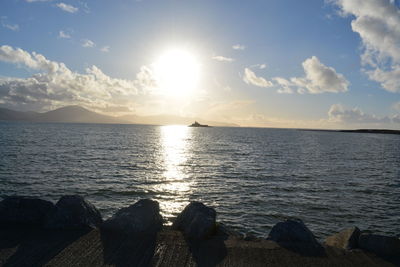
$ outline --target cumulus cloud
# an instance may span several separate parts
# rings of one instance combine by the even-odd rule
[[[361,56],[361,60],[366,72],[370,79],[380,83],[385,90],[392,92],[400,92],[400,11],[393,0],[383,0],[379,1],[373,0],[330,0],[340,8],[343,16],[353,16],[354,18],[351,23],[352,30],[360,35],[363,47],[363,52]]]
[[[362,110],[358,108],[348,109],[340,104],[335,104],[330,107],[328,112],[329,120],[333,122],[337,122],[347,124],[381,124],[396,123],[396,115],[391,118],[386,116],[384,117],[379,117],[375,115],[371,114],[365,114]]]
[[[212,59],[223,62],[233,62],[234,60],[235,59],[227,57],[221,56],[213,56]]]
[[[245,45],[237,44],[235,45],[234,46],[233,44],[232,49],[237,50],[245,50],[246,46]]]
[[[95,43],[92,41],[88,39],[83,39],[82,42],[82,47],[86,48],[90,48],[95,47]]]
[[[245,68],[244,72],[243,81],[248,84],[254,85],[260,87],[269,87],[273,85],[274,84],[270,81],[269,81],[262,77],[258,77],[251,69],[247,68]]]
[[[275,81],[279,88],[277,92],[280,93],[290,94],[293,93],[293,89],[291,87],[294,85],[291,82],[283,78],[279,77],[275,77],[274,79],[273,77],[274,83]]]
[[[58,37],[64,39],[70,39],[71,37],[71,35],[63,31],[59,31],[59,33]]]
[[[19,107],[23,106],[35,109],[45,109],[51,107],[57,107],[72,104],[77,104],[95,108],[102,107],[129,106],[133,99],[137,94],[146,92],[147,88],[152,86],[151,74],[146,70],[141,70],[137,75],[136,80],[130,80],[114,78],[107,75],[100,69],[94,65],[86,69],[84,74],[71,71],[64,63],[57,62],[49,60],[44,56],[34,52],[30,53],[19,48],[4,45],[0,47],[0,61],[16,64],[37,71],[37,73],[27,78],[0,78],[0,99],[2,103],[8,106],[14,106]]]
[[[106,52],[105,53],[110,51],[110,46],[104,46],[100,48],[101,53],[102,52]]]
[[[279,88],[277,92],[284,93],[289,93],[293,91],[292,88],[296,88],[298,93],[305,93],[307,92],[312,94],[327,93],[325,92],[334,93],[344,92],[348,91],[349,82],[347,80],[342,74],[336,72],[334,68],[324,65],[316,56],[312,56],[312,57],[305,60],[302,64],[305,74],[305,76],[301,77],[294,77],[289,80],[279,77],[275,77],[274,80]]]
[[[67,4],[61,2],[61,3],[56,4],[57,7],[66,12],[72,13],[76,13],[79,9],[78,8],[71,5]]]

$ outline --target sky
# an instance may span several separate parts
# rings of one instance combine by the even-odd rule
[[[164,114],[233,123],[243,126],[265,127],[347,129],[358,128],[379,128],[400,129],[400,6],[397,0],[266,0],[260,1],[170,0],[1,0],[0,5],[0,107],[23,111],[46,111],[69,105],[79,105],[100,113],[115,116],[129,115],[148,116]]]

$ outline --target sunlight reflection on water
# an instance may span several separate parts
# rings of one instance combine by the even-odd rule
[[[191,132],[191,127],[174,125],[172,126],[164,126],[160,127],[161,135],[161,143],[164,166],[163,178],[165,182],[158,185],[157,191],[162,192],[173,197],[163,199],[160,203],[161,212],[164,218],[167,218],[181,211],[188,200],[187,197],[191,191],[191,182],[189,179],[188,175],[184,170],[184,166],[190,153],[191,144],[190,140]],[[180,201],[176,200],[179,195]],[[170,219],[167,224],[171,224]]]

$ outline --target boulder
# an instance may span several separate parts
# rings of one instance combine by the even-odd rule
[[[290,219],[283,222],[277,223],[271,230],[267,239],[277,242],[281,246],[296,252],[307,255],[318,255],[323,253],[323,248],[318,242],[313,234],[305,225],[300,219]]]
[[[198,202],[190,202],[184,209],[177,217],[172,226],[173,230],[179,230],[183,232],[186,238],[191,239],[198,239],[196,240],[206,239],[215,233],[216,229],[216,211],[212,208],[208,207],[202,203]]]
[[[359,248],[368,251],[372,252],[380,256],[400,256],[400,239],[396,237],[392,237],[374,234],[362,233],[359,238],[358,243]]]
[[[358,240],[360,235],[360,231],[358,227],[353,227],[341,231],[341,232],[337,233],[326,238],[325,243],[326,245],[330,246],[344,249],[348,249],[348,250],[357,248],[358,244]]]
[[[96,207],[82,197],[75,195],[61,197],[59,201],[56,203],[55,210],[49,214],[46,220],[46,228],[57,229],[76,229],[95,228],[103,222],[102,217],[100,213],[96,208]]]
[[[15,196],[13,197],[7,197],[0,202],[0,223],[5,224],[24,224],[29,225],[42,226],[48,213],[54,210],[54,204],[48,201],[36,198],[22,197]]]
[[[102,231],[111,232],[122,234],[147,235],[157,233],[162,227],[163,221],[161,214],[160,216],[159,202],[148,199],[143,199],[128,207],[118,210],[114,216],[104,222],[101,226]]]

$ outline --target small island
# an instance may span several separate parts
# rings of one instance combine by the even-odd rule
[[[189,127],[211,127],[209,125],[205,125],[201,124],[196,121],[194,123],[188,126]]]

